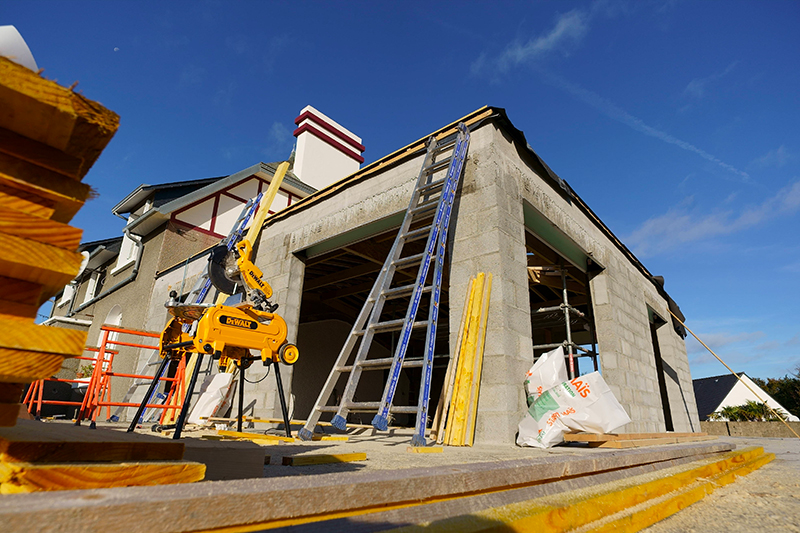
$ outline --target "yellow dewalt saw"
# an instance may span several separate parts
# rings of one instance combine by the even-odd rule
[[[234,364],[239,368],[239,405],[238,430],[242,430],[243,397],[246,368],[260,358],[265,366],[273,365],[287,437],[291,435],[288,413],[278,363],[292,365],[299,359],[299,351],[295,345],[287,341],[287,327],[283,318],[275,313],[278,306],[269,301],[273,293],[271,286],[262,279],[263,273],[252,261],[252,244],[248,237],[258,233],[248,232],[247,236],[235,242],[233,246],[222,244],[211,250],[207,271],[208,281],[221,292],[216,304],[183,304],[177,298],[177,292],[172,291],[165,306],[173,317],[162,332],[159,347],[163,361],[128,430],[133,432],[169,361],[197,355],[173,437],[179,438],[188,413],[192,394],[195,387],[203,356],[207,354],[220,361],[221,369]],[[253,225],[261,225],[271,200],[260,208],[264,214],[254,220]],[[259,352],[259,356],[251,356],[251,350]],[[269,189],[277,188],[275,179]],[[230,295],[224,303],[220,303],[225,295]]]

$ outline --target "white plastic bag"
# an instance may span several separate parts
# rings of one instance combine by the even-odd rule
[[[630,418],[613,394],[598,371],[567,381],[565,381],[546,391],[534,402],[519,425],[517,445],[548,448],[563,441],[563,435],[570,431],[582,431],[594,433],[608,433],[630,422]]]
[[[539,396],[545,391],[563,382],[568,380],[568,376],[565,363],[563,347],[559,346],[553,350],[542,355],[538,359],[527,373],[524,385],[528,407],[530,407]]]

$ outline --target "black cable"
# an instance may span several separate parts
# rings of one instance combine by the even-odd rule
[[[263,377],[256,381],[251,381],[247,379],[243,374],[243,377],[244,381],[248,383],[255,384],[262,382],[269,374],[271,369],[271,365],[267,367],[267,371],[265,375]]]

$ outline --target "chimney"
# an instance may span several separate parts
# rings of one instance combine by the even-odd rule
[[[306,106],[295,120],[297,127],[293,134],[297,139],[297,144],[293,169],[293,173],[305,183],[317,189],[321,189],[359,170],[360,166],[365,160],[360,154],[366,149],[361,143],[361,139],[311,106]]]

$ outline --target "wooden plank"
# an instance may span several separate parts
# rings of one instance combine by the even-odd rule
[[[11,186],[0,184],[0,206],[19,211],[43,218],[50,219],[54,212],[55,202],[44,198],[36,194]]]
[[[27,322],[31,322],[36,318],[39,306],[38,304],[24,304],[17,302],[13,302],[2,299],[0,299],[0,320],[23,320]]]
[[[21,401],[23,391],[25,384],[21,383],[8,383],[0,382],[0,403],[16,403]]]
[[[39,284],[2,276],[0,276],[0,293],[3,299],[8,301],[25,304],[29,304],[38,306],[41,299],[43,285]]]
[[[439,446],[408,446],[406,451],[409,453],[443,453],[443,447]]]
[[[475,359],[475,366],[474,375],[470,389],[470,393],[468,406],[467,429],[465,444],[472,446],[474,443],[474,436],[478,410],[478,404],[481,380],[488,314],[492,283],[493,276],[490,272],[486,277],[478,334],[479,338]]]
[[[28,463],[0,463],[0,494],[8,494],[44,491],[103,488],[186,483],[194,482],[203,480],[206,468],[204,464],[185,461],[173,462],[105,463],[32,464]]]
[[[0,329],[3,333],[0,337],[0,348],[23,350],[59,354],[66,357],[80,356],[84,350],[87,333],[83,331],[14,322],[12,323],[0,320]]]
[[[592,442],[588,444],[592,447],[622,449],[671,444],[716,440],[717,436],[697,436],[695,437],[678,437],[652,438],[628,440],[614,440],[602,442]]]
[[[367,453],[350,453],[348,454],[319,454],[300,456],[284,456],[282,463],[285,466],[302,466],[350,462],[363,461],[367,460]]]
[[[18,420],[16,427],[0,428],[0,462],[52,463],[69,461],[82,462],[105,461],[134,461],[157,460],[176,461],[183,459],[184,449],[184,442],[147,435],[102,429],[90,430],[88,428],[59,423],[46,423],[29,420]]]
[[[262,478],[265,455],[264,448],[251,442],[227,440],[223,441],[205,440],[186,438],[183,460],[206,464],[205,480],[210,481],[255,478]]]
[[[680,437],[688,437],[707,436],[706,432],[689,432],[685,433],[675,432],[667,432],[657,433],[630,433],[620,434],[608,433],[604,434],[584,433],[569,433],[564,436],[566,442],[593,442],[619,440],[627,440],[655,438]]]
[[[19,135],[47,145],[78,158],[82,161],[77,176],[79,180],[90,168],[116,131],[119,125],[119,115],[73,91],[43,78],[36,73],[3,57],[0,57],[0,109],[14,110],[0,114],[0,126]]]
[[[62,289],[64,285],[73,279],[78,272],[82,261],[82,255],[76,252],[6,234],[0,232],[0,276],[19,279],[28,282],[41,284],[45,293],[54,293]]]
[[[23,408],[22,404],[16,403],[0,403],[0,427],[11,427],[15,425],[21,408]]]
[[[0,152],[7,154],[58,173],[72,179],[81,180],[82,159],[71,155],[45,144],[18,134],[0,126]]]
[[[0,233],[9,234],[43,243],[49,244],[72,251],[76,250],[81,241],[83,230],[71,226],[0,206]]]
[[[51,377],[59,372],[66,357],[61,354],[34,352],[23,350],[11,350],[0,348],[0,382],[21,383],[29,383],[37,380]]]
[[[224,430],[218,430],[217,434],[221,436],[247,439],[252,440],[270,441],[293,442],[297,440],[293,437],[289,437],[283,436],[262,434],[241,432]]]
[[[350,440],[348,436],[336,435],[327,435],[314,434],[312,437],[312,441],[339,441],[341,442]]]

